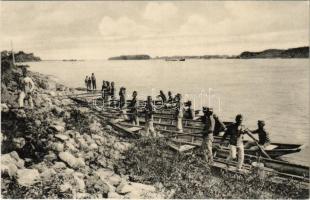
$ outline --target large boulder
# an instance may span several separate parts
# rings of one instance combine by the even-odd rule
[[[1,158],[1,174],[6,174],[12,177],[16,175],[18,169],[23,169],[25,164],[24,160],[20,159],[17,153],[18,152],[13,151],[13,152],[6,154],[2,155]]]
[[[19,169],[17,172],[17,181],[19,185],[24,186],[30,186],[36,183],[40,180],[40,175],[37,169]]]
[[[53,137],[55,137],[60,140],[63,141],[65,141],[69,139],[69,136],[68,136],[64,134],[57,134]]]
[[[58,156],[59,156],[60,159],[66,163],[71,167],[75,169],[77,169],[81,167],[84,167],[85,165],[85,163],[83,159],[81,158],[77,158],[70,153],[71,152],[65,151],[67,152],[60,152]]]

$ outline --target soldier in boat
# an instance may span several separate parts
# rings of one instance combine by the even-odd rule
[[[225,126],[221,121],[213,112],[213,108],[203,107],[203,111],[204,115],[201,119],[205,125],[203,129],[203,140],[201,148],[205,157],[205,160],[211,164],[213,164],[213,159],[212,144],[214,140],[214,134],[219,130],[225,130],[226,127]]]
[[[265,126],[265,122],[262,120],[258,120],[257,125],[258,125],[258,129],[251,131],[249,131],[253,134],[258,134],[259,140],[258,144],[262,147],[266,149],[270,144],[271,142],[269,132],[266,131]],[[255,142],[250,142],[246,143],[244,148],[248,149],[248,148],[252,150],[259,150],[259,148],[256,144]]]
[[[171,91],[168,91],[168,98],[167,102],[170,103],[174,102],[173,101],[173,99]]]
[[[161,99],[163,103],[166,103],[167,102],[167,98],[163,91],[161,90],[160,89],[160,94],[156,97]]]
[[[139,104],[138,102],[137,95],[137,91],[134,91],[132,95],[132,99],[129,105],[128,106],[129,110],[130,108],[130,121],[131,121],[133,125],[135,125],[139,126],[138,109]]]
[[[176,102],[177,100],[176,107],[176,114],[177,124],[176,128],[178,132],[183,132],[183,126],[182,121],[184,113],[184,105],[182,97],[182,95],[178,93],[176,96]]]
[[[147,97],[147,101],[144,112],[145,112],[145,122],[146,136],[149,137],[150,131],[153,137],[157,137],[157,134],[154,128],[153,121],[154,123],[153,115],[155,111],[155,106],[153,105],[152,98],[153,97],[149,96]]]
[[[240,114],[238,114],[235,119],[235,123],[234,123],[228,127],[223,137],[222,136],[221,144],[223,144],[227,136],[230,136],[229,140],[229,144],[230,152],[228,157],[227,158],[227,162],[230,162],[231,160],[236,158],[237,150],[238,152],[238,158],[237,169],[239,172],[242,168],[242,167],[244,160],[244,151],[243,138],[245,133],[246,135],[246,130],[243,124],[243,116]]]
[[[88,89],[88,76],[86,76],[85,80],[84,80],[87,91],[88,91],[89,87]]]
[[[184,118],[187,119],[194,119],[195,117],[195,112],[193,108],[192,110],[192,103],[193,102],[189,101],[184,103],[185,107]]]

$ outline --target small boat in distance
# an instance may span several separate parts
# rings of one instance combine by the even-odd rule
[[[165,61],[185,61],[185,58],[166,58]]]

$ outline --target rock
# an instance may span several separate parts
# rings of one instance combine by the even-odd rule
[[[128,194],[126,195],[130,198],[138,199],[149,198],[151,198],[158,195],[156,193],[156,189],[154,186],[142,184],[140,183],[127,182],[123,182],[116,188],[116,192],[120,194]]]
[[[78,133],[75,131],[71,130],[67,130],[67,132],[66,130],[64,134],[72,138],[75,138]]]
[[[113,147],[114,147],[115,150],[117,150],[122,153],[126,151],[132,147],[133,145],[127,142],[115,142]]]
[[[12,151],[14,152],[9,152],[11,153],[1,155],[1,168],[3,164],[4,165],[9,164],[14,164],[17,168],[22,169],[20,168],[24,168],[24,162],[25,164],[24,160],[20,159],[16,151]]]
[[[14,147],[17,149],[22,149],[26,143],[24,138],[23,137],[19,137],[17,138],[13,138],[12,142],[13,142]]]
[[[51,128],[56,131],[59,132],[64,132],[65,129],[64,126],[58,125],[52,125]]]
[[[38,171],[39,170],[33,169],[19,169],[17,172],[17,181],[19,185],[26,186],[30,186],[34,184],[40,180],[40,175]]]
[[[61,108],[57,106],[53,106],[52,110],[53,114],[60,117],[63,116],[64,112],[65,111]]]
[[[43,181],[47,181],[51,179],[52,177],[56,175],[56,171],[52,168],[48,169],[44,171],[40,174],[40,176]]]
[[[95,143],[93,143],[88,147],[92,150],[97,150],[98,149],[98,145]]]
[[[35,120],[35,124],[38,128],[41,124],[41,121],[39,120]]]
[[[57,155],[53,152],[51,151],[50,150],[48,154],[44,156],[44,160],[45,158],[46,160],[51,162],[52,161],[56,160],[57,159]]]
[[[67,106],[71,104],[72,104],[71,100],[67,99],[63,99],[62,101],[61,99],[61,103],[63,106]]]
[[[111,199],[121,199],[124,197],[115,192],[112,191],[108,193],[108,198]]]
[[[74,153],[78,152],[78,150],[75,146],[74,143],[69,140],[67,142],[66,140],[65,146],[66,150],[70,151],[70,152]]]
[[[112,131],[113,130],[112,126],[108,125],[105,126],[105,127],[107,130]]]
[[[63,152],[64,150],[64,144],[59,142],[54,142],[56,143],[52,143],[51,148],[53,150],[59,152]]]
[[[102,128],[100,123],[99,123],[95,121],[94,123],[93,121],[93,123],[89,125],[89,128],[92,133],[100,133],[101,132],[101,128]]]
[[[81,107],[77,109],[81,112],[79,113],[88,113],[89,111],[90,110],[86,107]]]
[[[71,118],[71,114],[69,112],[65,111],[63,115],[63,117],[67,119]]]
[[[84,175],[80,173],[76,172],[73,174],[73,176],[75,181],[76,187],[77,185],[77,190],[81,192],[85,191],[85,184],[83,179],[84,177]]]
[[[36,164],[31,165],[30,169],[31,168],[32,169],[36,169],[40,172],[38,173],[41,173],[47,170],[48,169],[45,162],[44,161]]]
[[[82,158],[78,158],[74,157],[71,153],[66,151],[67,152],[60,152],[59,155],[58,155],[61,160],[65,162],[71,167],[77,169],[80,167],[86,166],[85,165],[85,163],[83,159]]]
[[[50,96],[55,97],[57,95],[55,91],[50,91],[49,94]]]
[[[114,186],[118,186],[121,182],[122,181],[120,176],[116,174],[114,174],[108,178],[108,182],[112,185]]]
[[[100,194],[103,198],[107,198],[110,190],[108,184],[104,181],[98,176],[96,175],[94,175],[87,178],[86,184],[87,192],[91,194]]]
[[[65,163],[61,162],[55,162],[55,164],[51,167],[56,170],[61,170],[66,168],[67,167]]]
[[[52,101],[55,106],[58,107],[62,105],[60,100],[56,99],[57,98],[53,98]]]
[[[17,166],[11,163],[7,163],[9,164],[1,164],[1,174],[4,175],[5,175],[5,174],[10,176],[11,177],[16,176],[18,168],[17,167]]]
[[[62,183],[64,184],[60,185],[60,191],[63,192],[72,191],[72,185],[70,183],[66,182],[67,183]]]
[[[89,193],[85,193],[77,192],[75,197],[72,198],[77,199],[91,199],[90,196],[90,194]]]
[[[1,112],[3,112],[4,113],[9,111],[9,106],[8,108],[7,104],[3,103],[1,103]]]
[[[67,135],[63,134],[57,134],[53,137],[55,137],[61,140],[61,141],[65,141],[69,139],[69,137]]]

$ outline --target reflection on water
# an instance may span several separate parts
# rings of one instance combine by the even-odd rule
[[[258,118],[266,121],[266,127],[270,132],[273,141],[292,143],[307,143],[309,138],[309,63],[307,59],[258,59],[244,60],[222,59],[220,60],[187,60],[183,62],[168,62],[160,60],[136,61],[95,61],[73,62],[49,61],[30,63],[31,70],[56,76],[68,86],[77,87],[84,87],[85,76],[95,72],[97,79],[97,87],[101,84],[101,80],[115,81],[117,87],[123,86],[127,87],[128,95],[134,90],[138,90],[140,98],[150,95],[155,97],[162,89],[166,94],[170,89],[174,94],[182,93],[186,99],[191,99],[196,109],[200,109],[202,105],[211,105],[224,120],[233,120],[236,114],[241,113],[245,116],[245,124],[251,129],[255,128]],[[299,162],[307,162],[307,154],[310,148],[306,148],[303,152],[289,157]]]

